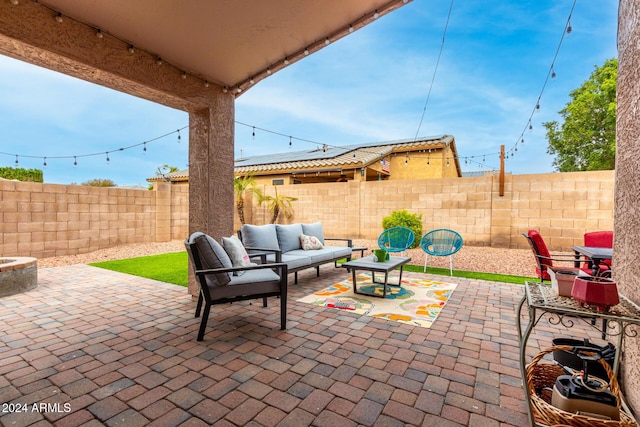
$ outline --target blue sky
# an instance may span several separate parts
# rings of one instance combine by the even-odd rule
[[[454,135],[463,171],[489,170],[498,167],[500,144],[510,150],[517,145],[518,151],[506,160],[506,170],[515,174],[553,172],[552,159],[548,154],[543,122],[560,119],[558,113],[569,100],[569,93],[580,86],[603,61],[616,56],[617,0],[577,0],[571,19],[572,34],[565,36],[557,58],[553,60],[574,0],[454,0],[442,53],[433,85],[434,71],[451,2],[447,0],[415,1],[260,82],[236,100],[236,121],[250,125],[236,124],[236,157],[317,148],[316,144],[298,140],[303,139],[334,146],[447,134]],[[20,167],[42,169],[46,155],[45,182],[65,184],[99,178],[109,178],[119,185],[144,185],[162,164],[186,168],[188,160],[188,131],[183,129],[179,143],[176,131],[188,125],[188,114],[21,62],[0,56],[0,125],[2,132],[0,153],[0,166],[15,166],[16,155]],[[552,64],[557,77],[549,80],[540,99],[540,110],[534,109]],[[168,134],[163,138],[135,148],[112,152]],[[291,148],[288,137],[259,130],[261,128],[293,137]],[[73,167],[73,158],[53,159],[57,156],[77,156],[77,166]],[[532,130],[527,129],[533,109]],[[524,144],[518,142],[524,129]],[[424,109],[430,86],[429,102]]]

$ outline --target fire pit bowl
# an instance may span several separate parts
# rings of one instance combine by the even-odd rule
[[[33,289],[37,286],[37,259],[29,257],[0,257],[0,297],[3,297],[20,293]]]

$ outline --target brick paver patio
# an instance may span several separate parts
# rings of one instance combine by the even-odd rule
[[[523,426],[527,422],[519,369],[515,317],[515,308],[523,293],[522,286],[446,277],[438,278],[460,285],[430,330],[295,302],[298,298],[348,277],[345,270],[325,265],[318,280],[313,270],[300,273],[300,285],[290,284],[288,330],[279,331],[279,300],[270,299],[268,308],[246,302],[213,307],[204,342],[195,342],[199,319],[193,319],[195,305],[185,288],[83,265],[39,270],[39,287],[23,294],[0,299],[0,426],[54,425],[165,426],[358,426]],[[538,346],[548,346],[554,334],[564,336],[555,327],[542,325],[532,337],[532,355]],[[571,330],[573,337],[586,332]]]

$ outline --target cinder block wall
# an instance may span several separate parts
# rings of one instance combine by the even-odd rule
[[[583,234],[588,231],[613,229],[613,201],[614,171],[506,176],[504,196],[500,198],[498,177],[494,175],[468,178],[459,178],[331,183],[279,186],[279,194],[299,198],[292,203],[294,215],[291,219],[280,218],[281,223],[322,221],[328,237],[342,237],[376,239],[381,231],[381,219],[395,210],[406,209],[413,213],[423,214],[423,231],[442,227],[455,229],[462,234],[467,245],[519,248],[527,248],[526,240],[519,234],[531,228],[540,230],[552,251],[566,250],[573,245],[582,243]],[[127,189],[0,181],[0,256],[33,256],[39,258],[83,253],[124,244],[181,240],[188,235],[188,187],[160,183],[154,191]],[[270,222],[270,213],[265,206],[257,206],[255,199],[247,194],[245,215],[248,223],[263,224]],[[273,194],[273,186],[261,186],[264,192]],[[236,213],[235,230],[229,230],[230,235],[241,226]]]
[[[423,214],[423,232],[442,227],[454,229],[461,233],[468,245],[516,248],[528,248],[527,244],[521,233],[533,228],[541,232],[551,250],[568,250],[571,246],[582,243],[584,232],[599,230],[613,230],[614,171],[559,173],[528,175],[506,175],[504,196],[499,196],[499,177],[495,175],[466,178],[453,178],[398,181],[379,181],[297,185],[280,187],[279,194],[299,198],[293,202],[294,217],[290,219],[280,218],[280,223],[323,221],[326,234],[331,237],[347,236],[352,238],[375,239],[382,230],[381,219],[395,210],[406,209],[412,213]],[[264,224],[269,222],[270,216],[265,207],[256,206],[255,201],[248,197],[245,215],[248,223]],[[261,186],[264,193],[273,194],[273,186]],[[241,227],[236,215],[235,229]]]
[[[79,254],[124,244],[164,241],[186,237],[188,215],[188,187],[164,187],[159,191],[34,183],[7,181],[0,181],[0,210],[2,218],[0,225],[0,256],[31,256],[39,258]]]

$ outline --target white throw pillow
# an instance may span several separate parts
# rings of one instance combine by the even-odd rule
[[[301,233],[300,238],[301,246],[303,250],[318,250],[323,248],[322,244],[318,238],[314,236],[309,236]]]
[[[230,238],[224,237],[222,239],[224,251],[228,254],[231,261],[233,267],[243,267],[248,266],[253,264],[250,261],[249,257],[241,241],[235,236],[228,237]],[[233,274],[237,276],[244,273],[244,271],[237,271]]]

